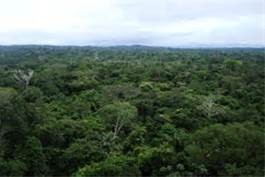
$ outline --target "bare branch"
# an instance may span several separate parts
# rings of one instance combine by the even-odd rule
[[[34,71],[32,70],[28,71],[28,72],[20,70],[20,69],[16,70],[15,70],[13,75],[15,79],[26,87],[29,85],[34,73]]]

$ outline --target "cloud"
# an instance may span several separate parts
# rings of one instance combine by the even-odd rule
[[[234,42],[248,44],[264,44],[264,24],[262,20],[264,17],[263,0],[191,0],[187,0],[183,1],[179,0],[44,0],[0,0],[0,44],[44,44],[67,45],[128,45],[133,44],[156,45],[176,46],[188,43],[217,43],[228,44]]]

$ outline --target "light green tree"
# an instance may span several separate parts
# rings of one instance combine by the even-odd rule
[[[122,128],[126,125],[133,123],[133,121],[136,117],[137,113],[137,111],[136,107],[127,102],[115,102],[112,104],[106,105],[100,112],[101,116],[103,117],[106,122],[110,123],[113,129],[113,136],[111,140],[114,140],[118,135]]]

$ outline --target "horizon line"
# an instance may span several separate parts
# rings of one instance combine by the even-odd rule
[[[166,46],[168,45],[154,45],[136,44],[115,44],[107,45],[103,45],[79,44],[73,44],[75,45],[67,44],[49,44],[33,43],[29,43],[27,44],[0,44],[1,48],[3,46],[7,47],[18,46],[44,46],[63,47],[97,47],[101,48],[116,47],[144,47],[163,48],[265,48],[265,44],[247,44],[243,43],[233,44],[234,43],[227,44],[223,44],[203,43],[195,43],[185,44]]]

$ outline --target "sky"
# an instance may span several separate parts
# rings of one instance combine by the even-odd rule
[[[99,46],[124,45],[176,46],[202,45],[217,46],[238,46],[242,45],[255,46],[265,46],[265,0],[0,0],[0,45],[25,44],[71,45],[95,45]]]

